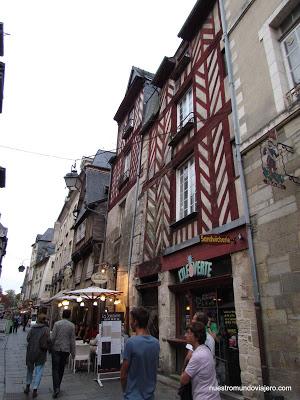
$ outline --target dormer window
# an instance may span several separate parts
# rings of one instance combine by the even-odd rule
[[[128,117],[125,123],[124,129],[123,130],[123,134],[122,138],[125,139],[127,139],[133,130],[134,126],[134,108],[131,108],[133,109],[129,112]]]

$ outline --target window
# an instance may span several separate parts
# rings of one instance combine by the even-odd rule
[[[193,111],[193,99],[192,88],[190,88],[185,94],[180,101],[177,106],[177,122],[178,128],[176,129],[180,130],[185,124],[188,120],[188,116],[192,116],[190,115]]]
[[[131,154],[130,152],[128,153],[124,156],[124,173],[125,175],[128,171],[129,173],[130,168],[131,158]]]
[[[83,268],[83,263],[81,259],[77,265],[75,275],[75,284],[79,283],[81,279],[82,270]]]
[[[123,166],[123,171],[119,178],[119,189],[121,189],[121,187],[125,185],[125,183],[129,180],[130,172],[131,154],[130,152],[124,155]]]
[[[128,139],[129,136],[133,130],[134,126],[134,110],[132,107],[132,109],[128,115],[128,116],[123,129],[123,134],[122,138],[124,139]]]
[[[289,83],[291,88],[295,87],[296,85],[300,83],[300,22],[285,38],[282,43],[285,60],[285,64],[288,74]]]
[[[186,329],[189,325],[191,321],[191,309],[189,296],[186,294],[180,294],[178,297],[178,303],[177,301],[178,309],[177,314],[179,317],[177,328],[177,335],[178,337],[182,337],[185,335]]]
[[[177,196],[176,219],[179,220],[185,217],[190,214],[196,210],[196,198],[195,175],[195,167],[194,158],[191,158],[177,170],[177,174],[176,178],[177,182]]]
[[[239,172],[237,158],[237,153],[235,140],[233,140],[231,141],[232,157],[233,155],[234,176],[237,177],[239,176]]]
[[[228,69],[227,65],[225,52],[225,48],[223,48],[223,50],[221,52],[222,60],[224,75],[224,77],[227,77],[228,75]]]
[[[259,38],[263,43],[270,74],[276,110],[279,113],[285,110],[287,105],[289,106],[299,99],[297,86],[299,90],[299,59],[297,62],[297,53],[299,55],[299,23],[300,9],[299,2],[292,0],[285,0],[280,4],[268,19],[264,22],[259,31]]]
[[[85,220],[78,226],[76,234],[76,244],[82,240],[85,236],[86,220]]]
[[[86,274],[86,279],[88,279],[92,276],[94,268],[94,259],[93,255],[90,255],[89,259],[88,260]]]
[[[124,223],[125,210],[126,200],[124,200],[119,206],[119,236],[121,236],[122,232],[123,223]]]

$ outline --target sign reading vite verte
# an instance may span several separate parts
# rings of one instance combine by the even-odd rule
[[[185,266],[181,267],[178,271],[178,275],[180,283],[184,281],[189,278],[191,278],[195,276],[204,277],[211,277],[212,267],[212,262],[206,261],[193,261],[193,260],[192,256],[188,256],[188,262]]]

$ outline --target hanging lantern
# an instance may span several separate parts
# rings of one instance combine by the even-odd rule
[[[107,298],[103,295],[102,296],[101,294],[100,299],[103,303],[106,299]]]
[[[20,272],[23,272],[25,270],[25,266],[24,265],[20,265],[18,268],[19,273]]]
[[[113,300],[113,298],[109,298],[109,301],[112,302]]]
[[[93,304],[93,306],[97,306],[98,305],[97,301],[94,301]]]
[[[59,303],[58,304],[59,309],[61,306],[62,308],[62,303],[61,302]]]
[[[65,305],[64,308],[65,310],[68,309],[68,305]]]
[[[82,301],[82,297],[80,296],[78,297],[77,297],[76,301],[79,303],[83,302]]]
[[[114,305],[117,305],[121,303],[122,302],[118,299],[117,299],[114,301]]]
[[[84,307],[84,303],[83,300],[80,304],[81,307]]]
[[[62,303],[63,306],[68,306],[69,305],[69,301],[67,300],[63,300]]]

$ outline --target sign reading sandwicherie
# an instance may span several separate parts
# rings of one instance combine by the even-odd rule
[[[187,257],[188,263],[184,266],[179,269],[178,274],[179,279],[180,283],[184,281],[189,278],[191,278],[195,276],[204,277],[211,277],[212,267],[212,262],[206,261],[193,261],[193,259],[191,255]]]
[[[230,244],[232,241],[231,237],[218,235],[210,234],[206,234],[208,235],[200,235],[200,242],[204,244],[217,244],[215,245],[222,244]]]

